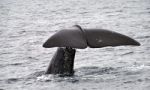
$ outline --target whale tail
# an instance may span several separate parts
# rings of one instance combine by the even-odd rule
[[[74,25],[79,29],[71,30],[73,29],[65,30],[61,30],[50,37],[43,45],[43,47],[47,48],[56,47],[67,47],[83,49],[89,46],[89,47],[94,48],[99,48],[109,46],[113,46],[128,45],[132,45],[139,46],[140,44],[140,43],[133,39],[125,35],[115,32],[109,30],[101,29],[82,29],[81,26],[77,25]]]

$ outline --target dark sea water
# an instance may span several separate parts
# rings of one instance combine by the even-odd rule
[[[150,0],[0,0],[0,90],[150,90]],[[59,77],[56,75],[44,75],[44,71],[46,70],[49,63],[52,57],[56,50],[56,48],[52,48],[46,49],[41,46],[51,35],[60,30],[64,28],[69,28],[76,24],[80,24],[83,28],[100,28],[107,29],[121,33],[131,37],[140,42],[142,46],[125,46],[113,47],[97,48],[93,49],[89,48],[85,49],[78,49],[75,59],[75,75],[71,77]]]

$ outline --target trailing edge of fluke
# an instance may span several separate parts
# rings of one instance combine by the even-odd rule
[[[43,47],[47,48],[56,47],[67,47],[83,49],[88,47],[95,48],[99,48],[109,46],[113,46],[128,45],[132,45],[139,46],[140,44],[140,43],[133,39],[127,36],[113,31],[102,29],[83,29],[78,25],[74,25],[78,28],[74,29],[67,29],[61,30],[50,37],[43,45]]]

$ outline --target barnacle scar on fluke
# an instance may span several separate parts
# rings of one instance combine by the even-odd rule
[[[46,74],[54,74],[69,75],[73,75],[74,73],[73,69],[74,65],[74,61],[76,50],[77,49],[84,49],[88,47],[93,48],[100,48],[108,46],[115,46],[126,45],[130,45],[139,46],[140,44],[140,43],[133,39],[127,36],[113,31],[102,29],[86,29],[80,28],[82,27],[78,25],[74,25],[75,29],[64,29],[59,31],[50,37],[43,45],[43,47],[47,48],[58,47],[58,48],[51,61],[48,68],[45,73]]]

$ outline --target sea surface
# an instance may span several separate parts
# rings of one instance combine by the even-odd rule
[[[150,0],[0,0],[0,90],[150,90]],[[75,60],[75,75],[71,77],[60,77],[57,75],[43,75],[48,66],[50,61],[54,54],[57,48],[43,48],[42,45],[49,37],[58,31],[71,27],[76,24],[80,25],[84,28],[99,28],[111,30],[131,37],[141,43],[141,46],[123,46],[113,47],[95,48],[77,49]]]

